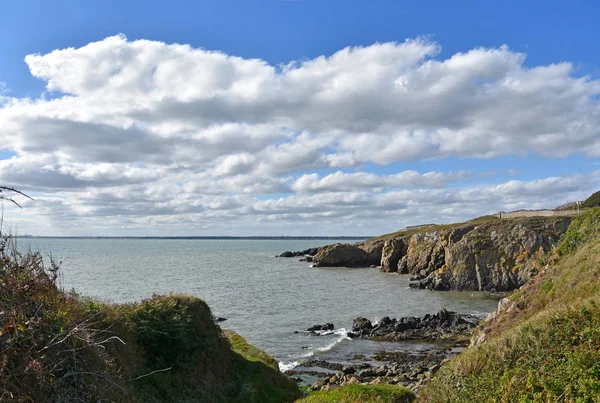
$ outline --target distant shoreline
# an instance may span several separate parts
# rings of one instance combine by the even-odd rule
[[[370,236],[285,236],[206,236],[146,236],[142,237],[132,236],[35,236],[27,235],[25,236],[16,236],[16,238],[35,239],[119,239],[164,240],[364,240],[372,237]]]

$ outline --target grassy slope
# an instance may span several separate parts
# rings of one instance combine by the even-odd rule
[[[600,191],[597,191],[582,203],[581,207],[586,208],[591,208],[600,206]]]
[[[552,256],[547,257],[546,268],[521,289],[513,294],[506,309],[490,322],[484,325],[488,340],[480,346],[469,349],[443,367],[421,393],[420,400],[426,402],[531,402],[540,401],[591,402],[600,401],[600,208],[588,211],[574,219],[562,242]]]
[[[0,239],[0,400],[45,402],[62,401],[171,402],[292,402],[300,395],[295,383],[280,373],[271,357],[249,345],[239,336],[231,334],[228,340],[214,322],[209,307],[198,298],[183,295],[155,296],[140,303],[122,304],[106,304],[63,292],[55,287],[55,277],[44,268],[40,253],[21,254],[7,246],[8,239]]]
[[[326,391],[312,392],[308,396],[298,401],[304,403],[410,403],[414,401],[415,397],[414,393],[404,387],[389,385],[349,385]]]

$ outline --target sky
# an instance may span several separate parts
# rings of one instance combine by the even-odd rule
[[[22,234],[63,236],[316,235],[375,235],[395,231],[408,225],[455,222],[505,210],[553,208],[565,202],[581,200],[600,188],[600,46],[600,3],[593,1],[346,1],[322,0],[204,1],[32,1],[0,2],[0,185],[16,187],[34,198],[15,197],[22,209],[4,201],[4,228]]]

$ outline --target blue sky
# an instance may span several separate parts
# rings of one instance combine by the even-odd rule
[[[276,0],[270,1],[101,1],[38,1],[4,2],[0,7],[0,120],[1,127],[0,180],[36,195],[36,201],[11,214],[21,232],[54,235],[247,235],[379,233],[424,221],[449,222],[504,209],[553,207],[562,202],[579,199],[597,189],[599,172],[600,140],[600,54],[598,47],[600,6],[599,2],[466,2]]]
[[[0,78],[9,84],[14,95],[37,95],[45,84],[32,78],[23,60],[25,54],[46,52],[67,47],[77,47],[122,32],[130,39],[146,39],[189,44],[248,58],[258,57],[274,64],[332,53],[347,46],[369,45],[375,42],[398,41],[428,34],[443,45],[442,57],[477,47],[497,47],[507,43],[513,50],[527,53],[527,64],[534,65],[565,61],[572,61],[580,74],[600,75],[600,54],[598,48],[600,5],[597,1],[513,1],[493,2],[471,1],[337,1],[333,0],[193,1],[124,1],[106,0],[101,2],[56,0],[52,2],[23,0],[16,2],[5,2],[1,5],[0,44]]]

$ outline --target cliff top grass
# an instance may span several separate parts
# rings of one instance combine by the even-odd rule
[[[422,391],[419,400],[425,402],[534,402],[538,401],[591,402],[600,401],[600,208],[594,208],[574,218],[562,241],[553,254],[546,256],[545,268],[528,283],[510,297],[510,301],[496,317],[483,325],[480,331],[486,333],[486,341],[479,346],[470,348],[442,367]]]
[[[272,357],[249,345],[240,336],[227,332],[227,339],[214,321],[208,306],[200,299],[185,295],[155,296],[137,303],[121,304],[107,304],[62,291],[55,286],[58,266],[45,267],[40,252],[21,253],[13,244],[14,239],[3,237],[0,243],[0,397],[9,401],[53,402],[58,401],[175,402],[292,402],[300,395],[295,383],[279,372]]]
[[[413,392],[406,388],[398,386],[381,384],[382,385],[349,385],[336,388],[332,390],[313,392],[306,397],[299,400],[297,402],[308,403],[410,403],[414,401],[416,397]]]
[[[378,241],[401,237],[402,238],[407,238],[413,235],[426,232],[445,230],[450,230],[466,226],[487,223],[501,220],[496,216],[490,215],[486,215],[465,222],[445,224],[429,224],[409,227],[395,232],[382,235],[368,239],[366,242]]]
[[[399,231],[371,238],[362,243],[367,243],[381,241],[394,238],[408,238],[416,234],[438,231],[448,231],[473,226],[488,224],[498,225],[499,227],[512,225],[516,223],[520,223],[528,225],[533,225],[551,220],[560,219],[561,216],[551,216],[547,217],[543,216],[518,217],[504,218],[500,219],[497,215],[486,215],[463,222],[446,224],[430,224],[419,226],[410,227]]]
[[[584,201],[581,205],[581,207],[586,208],[591,208],[600,206],[600,191],[598,191],[594,193]]]

